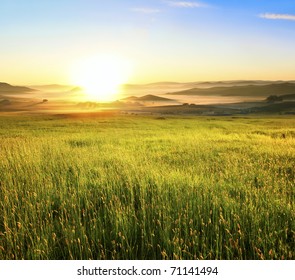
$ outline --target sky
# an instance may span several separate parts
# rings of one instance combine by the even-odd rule
[[[164,81],[185,82],[247,79],[282,80],[295,80],[295,2],[284,0],[249,0],[245,1],[221,0],[188,1],[168,0],[17,0],[0,0],[0,81],[18,85],[48,84],[57,83],[66,84],[72,82],[71,74],[79,62],[99,56],[112,58],[130,63],[130,70],[126,83],[147,83]]]

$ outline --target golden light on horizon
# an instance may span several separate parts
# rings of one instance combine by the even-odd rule
[[[71,70],[71,82],[81,87],[85,91],[85,100],[99,101],[99,102],[116,100],[120,93],[120,86],[128,81],[132,71],[132,66],[131,62],[123,58],[112,55],[100,55],[98,56],[90,57],[82,59],[74,64]]]

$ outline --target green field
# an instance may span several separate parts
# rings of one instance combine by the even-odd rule
[[[294,208],[295,186],[295,119],[287,116],[242,117],[169,117],[158,119],[154,116],[102,115],[89,117],[59,115],[53,116],[0,116],[0,259],[191,259],[295,259],[295,213]]]

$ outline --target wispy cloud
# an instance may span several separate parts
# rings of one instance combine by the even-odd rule
[[[259,17],[262,18],[276,20],[288,20],[295,21],[295,15],[285,14],[266,13],[262,14],[260,14]]]
[[[204,3],[200,2],[181,1],[166,1],[170,6],[184,8],[195,8],[208,7],[208,5]]]
[[[153,14],[160,13],[160,10],[159,9],[147,8],[132,8],[131,10],[134,12],[142,13],[147,14]]]

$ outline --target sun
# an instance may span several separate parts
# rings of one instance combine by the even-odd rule
[[[74,64],[72,68],[71,75],[71,81],[82,88],[85,93],[85,99],[99,102],[116,100],[120,92],[120,86],[127,82],[132,70],[132,66],[131,62],[123,58],[112,55],[100,55],[82,59]]]

